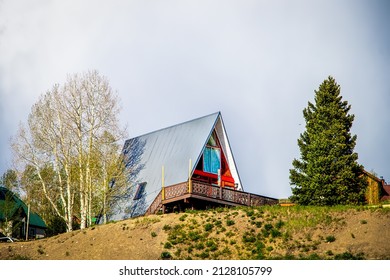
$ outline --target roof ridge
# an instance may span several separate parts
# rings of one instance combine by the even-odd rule
[[[219,111],[212,113],[204,116],[189,120],[179,123],[169,126],[165,127],[149,132],[142,134],[139,135],[134,137],[128,138],[125,142],[129,141],[129,140],[141,137],[148,135],[165,130],[182,125],[202,119],[209,117],[213,116],[211,115],[216,115],[217,118],[222,113]]]

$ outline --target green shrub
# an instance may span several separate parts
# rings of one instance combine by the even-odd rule
[[[177,231],[183,228],[183,225],[181,224],[176,224],[175,226],[174,224],[173,230],[176,230]]]
[[[210,247],[216,243],[212,240],[208,240],[206,243],[206,246],[209,247]]]
[[[265,223],[264,228],[266,231],[270,231],[273,227],[273,225],[271,224],[266,224]]]
[[[306,258],[303,259],[312,260],[321,260],[321,257],[316,253],[312,253],[314,254],[311,254]]]
[[[181,243],[183,243],[187,238],[186,232],[183,230],[183,226],[185,225],[181,225],[177,224],[178,225],[174,225],[172,229],[170,231],[168,235],[168,240],[174,245]]]
[[[226,233],[226,237],[230,237],[235,236],[235,233],[231,231],[230,231]]]
[[[285,224],[283,221],[279,220],[276,224],[275,227],[278,229],[282,228]]]
[[[188,237],[191,241],[195,241],[201,239],[201,236],[199,231],[192,231],[188,232]]]
[[[247,209],[246,213],[248,217],[250,217],[254,215],[254,210],[252,209],[248,210]]]
[[[167,249],[168,249],[172,248],[172,244],[170,242],[166,242],[164,245],[164,248]]]
[[[213,229],[213,225],[210,223],[208,223],[204,225],[205,232],[206,231],[211,231]]]
[[[288,232],[284,232],[286,233],[282,234],[282,237],[285,242],[289,241],[291,238],[291,234]]]
[[[171,230],[171,226],[169,225],[164,225],[163,228],[164,231],[168,231]]]
[[[216,225],[214,226],[221,227],[222,225],[222,221],[218,220],[217,221],[216,220],[214,224]]]
[[[256,240],[256,238],[252,233],[246,232],[243,234],[242,241],[245,243],[254,243]]]
[[[200,254],[200,258],[205,259],[209,258],[209,256],[210,256],[208,252],[203,252]]]
[[[264,253],[265,246],[263,242],[259,241],[257,241],[255,245],[256,245],[255,249],[252,250],[252,254],[256,255],[255,256],[255,259],[263,259],[265,258]]]
[[[335,255],[334,254],[331,250],[328,250],[326,253],[326,255],[331,256]]]
[[[231,250],[227,247],[225,247],[222,251],[221,253],[224,255],[231,255],[232,254]]]
[[[205,247],[203,242],[200,242],[196,244],[195,247],[197,250],[203,250]]]
[[[180,257],[181,253],[182,250],[179,248],[175,251],[174,255],[178,257]]]
[[[337,260],[364,260],[364,253],[359,253],[356,255],[351,254],[353,253],[347,252],[343,252],[345,253],[335,255],[334,259]]]
[[[165,260],[170,259],[172,259],[172,256],[170,252],[165,251],[161,253],[161,259]]]
[[[233,220],[228,219],[226,222],[227,227],[228,226],[231,226],[235,224],[235,221]]]
[[[218,250],[218,248],[217,244],[213,242],[210,246],[208,246],[211,252],[213,252]]]
[[[181,221],[183,221],[187,218],[188,214],[184,214],[178,219]]]
[[[221,213],[226,211],[229,210],[225,207],[219,207],[214,210],[218,213]]]
[[[328,236],[325,238],[325,241],[330,243],[335,241],[337,239],[332,235]]]
[[[271,229],[271,234],[272,238],[278,237],[282,235],[281,232],[276,229]]]
[[[157,236],[156,232],[151,232],[151,235],[153,238]]]
[[[263,235],[265,238],[269,237],[270,233],[270,232],[264,229],[261,230],[261,231]]]
[[[18,254],[18,255],[13,256],[9,259],[12,260],[31,260],[31,258],[27,256],[21,255]]]

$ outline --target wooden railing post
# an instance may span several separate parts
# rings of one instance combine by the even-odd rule
[[[189,166],[188,179],[188,193],[191,194],[192,192],[192,182],[191,177],[192,163],[190,158],[189,162]]]
[[[162,201],[166,200],[165,199],[165,189],[164,174],[164,166],[162,166]]]

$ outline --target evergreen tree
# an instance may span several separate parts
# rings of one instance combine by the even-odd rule
[[[290,184],[296,186],[292,188],[292,201],[302,205],[326,205],[349,204],[364,204],[366,183],[361,175],[363,167],[357,163],[358,155],[354,152],[357,136],[351,136],[350,130],[355,116],[348,113],[351,107],[347,101],[343,101],[340,92],[340,87],[332,77],[328,77],[315,92],[315,105],[308,101],[308,107],[302,111],[306,122],[306,129],[300,136],[298,143],[301,154],[301,160],[294,159],[292,163],[294,168],[290,170]]]

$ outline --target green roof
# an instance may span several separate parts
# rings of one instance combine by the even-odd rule
[[[22,210],[27,217],[27,215],[28,209],[26,205],[19,197],[9,190],[7,188],[0,186],[0,220],[4,220],[4,207],[6,203],[5,198],[6,194],[11,194],[12,199],[14,203],[13,207],[11,208],[10,206],[10,216],[13,216],[19,209],[23,209]],[[45,223],[41,217],[36,213],[32,212],[30,212],[30,220],[29,224],[38,227],[45,228],[47,227]]]

